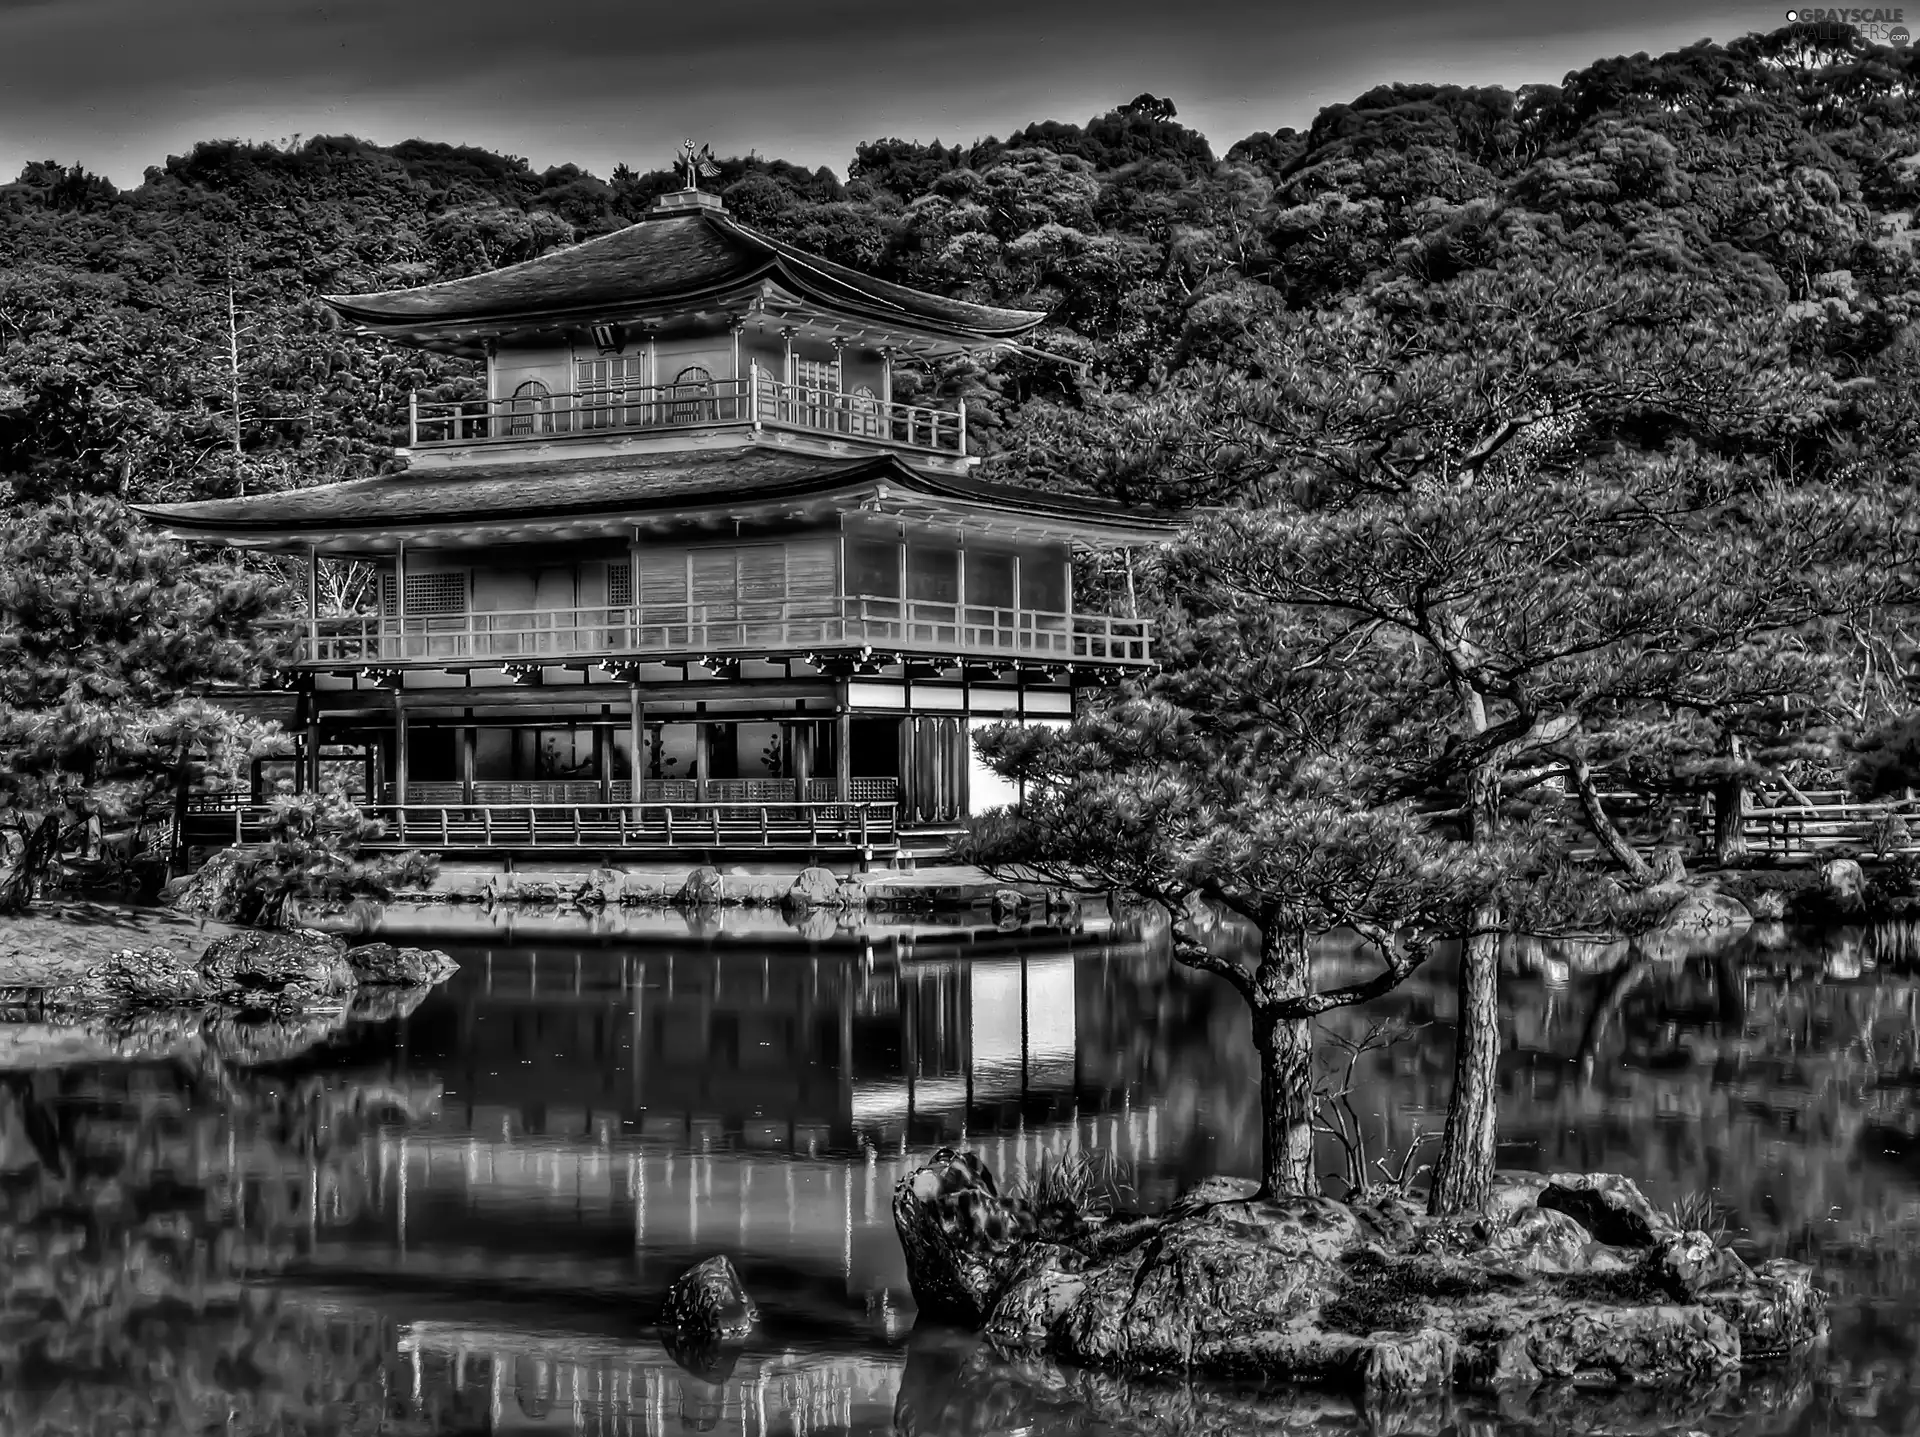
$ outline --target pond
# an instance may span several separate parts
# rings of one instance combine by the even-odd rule
[[[1653,953],[1524,945],[1507,955],[1502,1165],[1633,1173],[1658,1204],[1710,1192],[1747,1256],[1810,1260],[1835,1298],[1833,1343],[1814,1359],[1684,1395],[1564,1393],[1365,1410],[1336,1396],[1132,1382],[996,1358],[967,1336],[916,1325],[888,1204],[896,1178],[938,1144],[972,1145],[1004,1177],[1075,1145],[1108,1148],[1130,1166],[1141,1203],[1156,1206],[1202,1175],[1254,1169],[1257,1083],[1244,1015],[1217,981],[1170,968],[1154,939],[1097,923],[1052,929],[808,928],[731,913],[716,924],[462,917],[442,940],[462,967],[441,989],[372,1014],[263,1033],[186,1033],[145,1060],[0,1075],[0,1433],[164,1432],[936,1434],[1522,1431],[1896,1432],[1920,1425],[1920,993],[1912,931],[1760,932],[1714,951]],[[1331,1015],[1328,1034],[1358,1038],[1371,1018],[1400,1017],[1414,1034],[1359,1060],[1355,1100],[1373,1140],[1396,1153],[1441,1125],[1450,1078],[1451,974],[1437,961],[1387,1001]],[[682,1369],[646,1325],[666,1281],[713,1251],[731,1255],[763,1309],[765,1328],[728,1371]],[[1337,969],[1355,958],[1333,943],[1322,960]]]

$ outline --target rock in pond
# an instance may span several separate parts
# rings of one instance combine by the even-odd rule
[[[998,1192],[989,1169],[973,1154],[944,1148],[897,1185],[893,1208],[916,1300],[925,1311],[979,1327],[997,1348],[1130,1375],[1189,1372],[1359,1389],[1369,1398],[1451,1389],[1510,1390],[1563,1379],[1602,1384],[1681,1385],[1721,1379],[1748,1358],[1803,1348],[1826,1331],[1824,1300],[1797,1263],[1753,1273],[1704,1233],[1680,1233],[1624,1178],[1605,1174],[1503,1175],[1486,1215],[1433,1219],[1397,1191],[1375,1190],[1347,1203],[1313,1196],[1262,1200],[1231,1180],[1211,1180],[1156,1218],[1041,1220]]]
[[[660,1327],[684,1343],[693,1345],[737,1339],[750,1335],[759,1320],[759,1313],[729,1259],[716,1254],[684,1272],[669,1287],[661,1310]]]
[[[200,967],[214,998],[243,1007],[274,1008],[283,1007],[324,1008],[345,1006],[357,983],[346,958],[346,944],[341,938],[311,930],[251,930],[224,937],[209,947]]]
[[[672,901],[675,906],[699,908],[722,905],[726,899],[726,885],[724,877],[716,867],[704,866],[691,871]]]
[[[1754,920],[1752,914],[1740,900],[1715,890],[1702,888],[1680,888],[1678,892],[1678,903],[1663,919],[1662,927],[1669,930],[1691,932],[1740,933],[1751,927]]]
[[[1648,1248],[1673,1229],[1673,1224],[1657,1211],[1632,1180],[1614,1174],[1554,1174],[1536,1201],[1541,1209],[1565,1213],[1594,1235],[1599,1242],[1631,1248]]]
[[[783,906],[792,912],[843,906],[844,900],[839,877],[830,869],[815,865],[804,869],[798,874],[782,899]]]
[[[1834,858],[1823,863],[1820,870],[1821,890],[1833,907],[1842,912],[1852,912],[1861,909],[1865,902],[1865,874],[1860,862],[1849,858]]]
[[[415,948],[400,948],[385,942],[371,942],[348,948],[346,960],[357,982],[367,986],[429,987],[446,979],[458,970],[458,964],[445,952]]]

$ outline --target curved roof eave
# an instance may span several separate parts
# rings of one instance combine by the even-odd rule
[[[496,287],[502,278],[549,270],[584,251],[611,248],[610,243],[660,220],[643,220],[625,229],[485,273],[423,286],[358,295],[322,295],[322,300],[349,321],[377,330],[430,330],[493,324],[589,320],[606,312],[609,304],[694,303],[776,275],[802,298],[874,323],[884,321],[953,339],[1008,340],[1031,331],[1047,319],[1044,311],[1004,309],[920,292],[804,252],[720,214],[705,211],[698,216],[708,231],[722,238],[735,260],[722,275],[687,289],[669,289],[661,293],[576,302],[555,308],[530,307],[523,303],[489,309],[484,301],[464,311],[449,313],[400,312],[379,302],[421,298],[434,291],[446,297],[477,285]],[[955,312],[952,318],[927,312],[914,302]]]

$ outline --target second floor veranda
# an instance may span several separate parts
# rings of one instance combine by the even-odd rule
[[[586,438],[729,428],[769,429],[955,460],[965,458],[967,448],[965,408],[944,409],[891,401],[862,386],[850,391],[781,381],[756,365],[742,378],[646,386],[630,384],[560,393],[532,383],[510,397],[428,401],[414,397],[410,404],[409,446],[429,451]]]
[[[688,658],[798,656],[821,650],[873,649],[957,661],[1141,667],[1152,664],[1150,622],[1141,618],[917,600],[861,594],[816,600],[735,601],[726,603],[558,608],[424,616],[364,615],[291,621],[284,628],[298,665],[335,669],[392,665],[498,665],[571,659],[638,659],[670,662]]]

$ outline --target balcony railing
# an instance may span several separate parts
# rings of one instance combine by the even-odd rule
[[[588,434],[608,434],[746,424],[832,436],[955,456],[966,453],[964,412],[880,400],[872,395],[784,383],[756,367],[748,378],[663,386],[632,386],[530,397],[411,402],[410,445],[421,449]]]
[[[871,647],[954,656],[1139,665],[1150,663],[1150,623],[1143,619],[858,595],[835,599],[503,611],[443,616],[333,618],[289,624],[298,662],[324,666],[358,666],[411,661],[520,662],[576,657],[760,654],[828,647]]]

